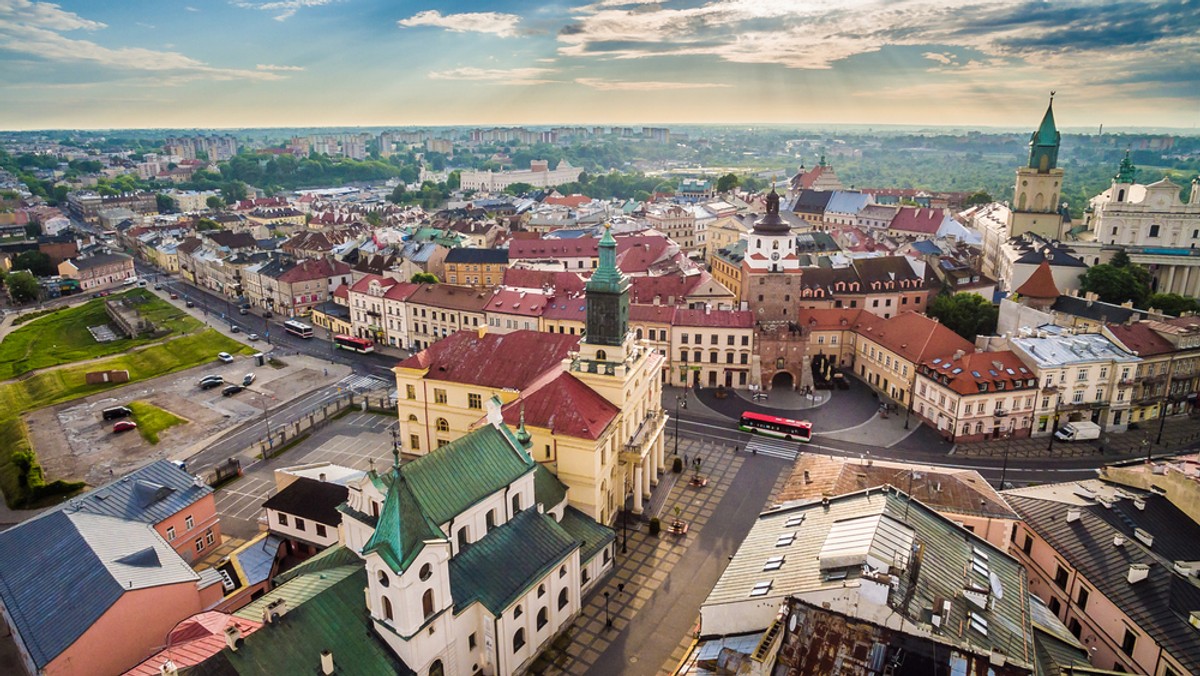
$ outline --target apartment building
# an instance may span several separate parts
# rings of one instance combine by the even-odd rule
[[[121,284],[126,280],[136,277],[133,258],[122,254],[96,254],[83,258],[74,258],[58,264],[58,274],[62,277],[79,281],[80,291],[85,292],[107,288]]]
[[[1013,437],[1029,437],[1032,432],[1035,401],[1039,395],[1038,378],[1013,351],[987,351],[936,357],[918,366],[913,412],[950,441],[975,441]]]
[[[447,283],[474,286],[489,289],[500,285],[503,281],[509,258],[508,250],[459,247],[451,249],[447,252],[443,263],[444,279]]]
[[[1130,422],[1142,422],[1166,416],[1190,413],[1198,409],[1197,394],[1200,390],[1200,316],[1164,320],[1142,320],[1128,324],[1108,324],[1102,330],[1102,334],[1124,350],[1141,358],[1135,374],[1136,382],[1131,394],[1133,404],[1130,414]]]
[[[667,365],[670,384],[682,387],[692,386],[746,388],[758,370],[754,341],[754,316],[750,311],[680,309],[675,311],[671,324],[671,341],[667,352],[674,360]]]
[[[1033,371],[1041,389],[1036,398],[1033,436],[1051,434],[1066,422],[1089,420],[1098,424],[1107,431],[1124,431],[1129,423],[1136,372],[1142,359],[1126,351],[1101,334],[1074,334],[1058,326],[1044,325],[1009,340],[1010,349]]]
[[[491,295],[470,287],[445,284],[423,284],[406,299],[409,316],[408,329],[410,344],[414,349],[425,349],[437,341],[460,330],[469,329],[473,330],[487,325],[485,310]]]
[[[960,358],[973,351],[975,346],[932,318],[913,312],[907,312],[865,327],[858,333],[856,344],[858,350],[855,367],[860,378],[885,398],[901,408],[911,407],[914,403],[912,395],[919,365],[932,362],[936,358],[949,359]]]
[[[653,204],[646,207],[644,219],[651,228],[665,235],[680,246],[685,253],[690,253],[703,249],[703,242],[697,243],[696,222],[696,216],[691,210],[675,204]]]

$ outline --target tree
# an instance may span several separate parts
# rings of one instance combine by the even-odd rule
[[[458,190],[461,186],[461,171],[456,170],[449,173],[447,177],[446,184],[447,189],[452,190]]]
[[[1136,307],[1145,307],[1144,302],[1149,295],[1149,287],[1143,275],[1144,269],[1139,266],[1117,267],[1110,264],[1102,264],[1089,267],[1080,279],[1080,287],[1082,291],[1095,293],[1100,301],[1117,305],[1132,300]]]
[[[30,250],[28,251],[23,251],[15,255],[12,260],[12,269],[17,270],[27,270],[36,276],[47,276],[56,274],[56,270],[51,264],[50,257],[46,254],[36,250]]]
[[[221,211],[226,205],[225,201],[219,196],[214,195],[207,198],[206,205],[210,210]]]
[[[979,190],[968,197],[964,203],[967,207],[985,204],[988,204],[994,201],[991,195],[986,190]]]
[[[517,182],[511,184],[505,188],[503,192],[515,196],[524,194],[532,191],[534,187],[531,184],[523,182]]]
[[[739,185],[739,179],[733,172],[719,177],[716,188],[717,192],[724,193],[731,191]]]
[[[178,204],[176,200],[170,196],[163,193],[157,193],[156,196],[157,211],[160,213],[174,213],[178,211]]]
[[[196,230],[201,232],[206,231],[220,230],[223,229],[219,223],[213,220],[206,218],[201,218],[197,221]]]
[[[927,310],[928,315],[939,320],[942,324],[967,340],[973,341],[977,335],[992,335],[996,329],[999,311],[997,307],[979,294],[968,294],[964,293],[952,294],[942,293],[930,304]]]
[[[410,282],[415,283],[423,283],[438,284],[440,281],[437,276],[432,273],[424,272],[415,273],[410,279]]]
[[[34,275],[27,271],[19,271],[8,274],[5,281],[10,295],[14,302],[20,303],[35,300],[39,294],[39,285],[37,280]]]
[[[1131,261],[1128,255],[1124,249],[1119,249],[1109,262],[1109,265],[1116,268],[1127,268],[1131,266]]]
[[[1156,293],[1149,296],[1146,302],[1146,307],[1156,309],[1166,314],[1174,316],[1180,316],[1186,313],[1200,313],[1200,303],[1194,298],[1188,297],[1173,293]]]
[[[369,225],[374,226],[379,226],[382,221],[382,219],[379,212],[375,211],[371,211],[366,216],[366,220]]]
[[[43,234],[43,229],[41,223],[34,221],[25,225],[25,234],[28,239],[35,239]]]
[[[394,189],[387,199],[396,204],[400,204],[405,202],[407,189],[403,183],[399,183]]]
[[[232,205],[239,201],[246,199],[248,194],[246,184],[241,181],[231,181],[221,186],[221,192],[227,204]]]

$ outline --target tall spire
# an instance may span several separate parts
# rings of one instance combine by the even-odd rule
[[[531,449],[532,442],[532,438],[525,426],[525,410],[524,403],[521,403],[519,425],[515,436],[519,443],[527,450]]]
[[[1028,166],[1044,173],[1056,167],[1058,153],[1061,135],[1056,126],[1053,113],[1053,99],[1055,92],[1051,91],[1049,104],[1039,127],[1031,136],[1029,162]]]
[[[598,246],[599,259],[597,268],[586,285],[587,324],[584,342],[594,345],[621,346],[628,330],[630,281],[618,268],[616,262],[616,241],[611,232],[611,226],[607,224]]]

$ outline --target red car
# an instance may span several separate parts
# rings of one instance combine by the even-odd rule
[[[114,433],[118,433],[132,430],[137,428],[137,423],[132,421],[125,420],[114,423],[113,430]]]

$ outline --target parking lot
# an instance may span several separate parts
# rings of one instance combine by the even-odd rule
[[[182,451],[230,428],[263,415],[264,407],[274,408],[305,392],[334,382],[349,370],[344,367],[331,367],[309,357],[288,356],[285,367],[257,366],[251,357],[238,357],[228,365],[215,360],[210,364],[31,412],[25,417],[31,441],[47,474],[57,478],[83,480],[95,486],[125,473],[152,459],[173,457]],[[158,445],[151,445],[134,432],[115,434],[111,431],[114,421],[103,421],[101,414],[103,409],[133,401],[146,401],[188,421],[162,433]],[[228,383],[241,383],[245,374],[252,372],[256,375],[253,386],[230,397],[222,396],[222,387],[203,390],[197,384],[204,375],[219,375]]]
[[[370,469],[373,463],[379,469],[389,466],[392,461],[392,440],[390,429],[396,421],[394,416],[365,412],[354,411],[333,422],[282,455],[247,468],[243,477],[219,490],[216,495],[216,507],[221,519],[223,534],[247,540],[259,532],[258,520],[262,512],[261,505],[275,490],[274,471],[280,468],[311,463],[327,462],[362,470]]]

